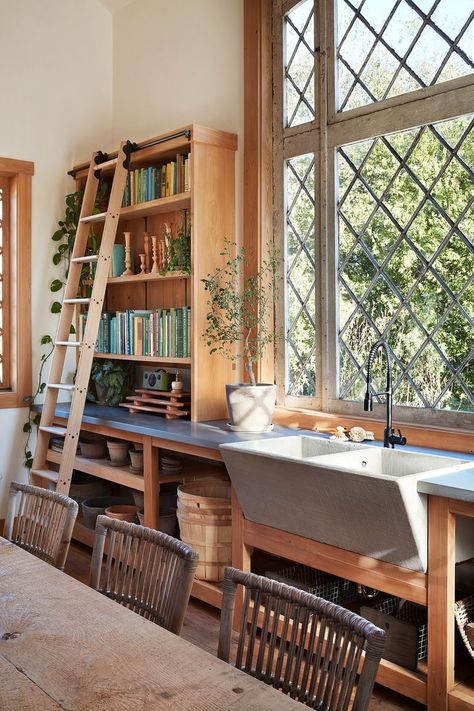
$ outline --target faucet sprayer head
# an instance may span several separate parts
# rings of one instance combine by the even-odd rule
[[[370,412],[373,411],[373,397],[367,388],[364,399],[364,411]]]

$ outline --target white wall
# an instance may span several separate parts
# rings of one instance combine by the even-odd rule
[[[243,127],[243,0],[136,0],[114,14],[113,26],[114,30],[113,130],[115,139],[127,138],[138,140],[193,122],[239,133],[241,138]]]
[[[2,97],[0,115],[0,156],[34,161],[32,233],[32,269],[33,377],[37,376],[41,351],[37,344],[43,333],[54,333],[57,321],[49,314],[50,294],[47,284],[58,275],[51,263],[53,245],[50,238],[63,211],[64,195],[75,187],[65,173],[73,164],[86,160],[94,149],[113,150],[122,137],[137,141],[189,123],[197,123],[238,133],[240,148],[237,158],[237,236],[240,232],[243,122],[243,0],[135,0],[112,15],[97,0],[0,0],[0,65],[2,69]],[[0,518],[5,516],[7,481],[21,476],[24,410],[0,410],[0,427],[3,443],[0,453]]]
[[[64,195],[74,189],[74,182],[66,174],[73,164],[88,157],[94,149],[108,147],[111,136],[112,81],[112,22],[110,13],[96,0],[0,0],[0,61],[2,81],[0,117],[0,156],[34,161],[32,220],[32,307],[33,379],[37,378],[41,350],[37,345],[43,333],[54,333],[58,319],[49,313],[49,304],[53,300],[48,287],[50,281],[57,276],[57,270],[52,264],[53,244],[50,239],[63,212]],[[8,481],[26,475],[21,466],[24,437],[21,430],[27,411],[20,410],[0,410],[0,429],[2,440],[0,451],[0,519],[5,515]]]
[[[114,68],[113,91],[113,134],[116,142],[122,139],[139,141],[190,123],[196,123],[238,134],[239,144],[236,179],[237,191],[237,236],[241,227],[241,201],[243,126],[243,0],[135,0],[113,14],[113,64]]]

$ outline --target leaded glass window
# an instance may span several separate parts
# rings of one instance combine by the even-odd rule
[[[342,111],[352,109],[470,74],[474,69],[474,7],[471,0],[339,0],[337,4],[337,110]]]

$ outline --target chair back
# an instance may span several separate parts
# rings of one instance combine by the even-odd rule
[[[14,482],[10,483],[8,510],[4,530],[4,537],[13,543],[63,571],[71,539],[74,523],[77,516],[78,506],[74,500],[62,494],[31,485]]]
[[[385,632],[359,616],[341,607],[303,591],[266,578],[227,567],[225,572],[218,653],[219,658],[230,662],[233,615],[238,584],[244,587],[243,610],[234,662],[237,668],[271,685],[310,707],[324,711],[366,710],[368,706],[385,641]],[[351,706],[351,697],[359,669],[360,675],[356,693]]]
[[[99,515],[97,519],[94,546],[91,565],[90,585],[101,593],[176,634],[180,634],[198,561],[198,554],[184,543],[157,530]]]

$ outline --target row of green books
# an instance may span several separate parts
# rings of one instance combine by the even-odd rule
[[[190,350],[191,308],[186,306],[177,308],[146,310],[131,310],[111,312],[104,312],[101,318],[96,345],[96,352],[120,355],[190,358]],[[82,313],[79,320],[79,338],[82,342],[87,320],[87,313]]]
[[[189,191],[190,190],[189,157],[178,154],[175,160],[158,167],[139,168],[133,171],[129,171],[123,197],[122,207],[128,206]]]

